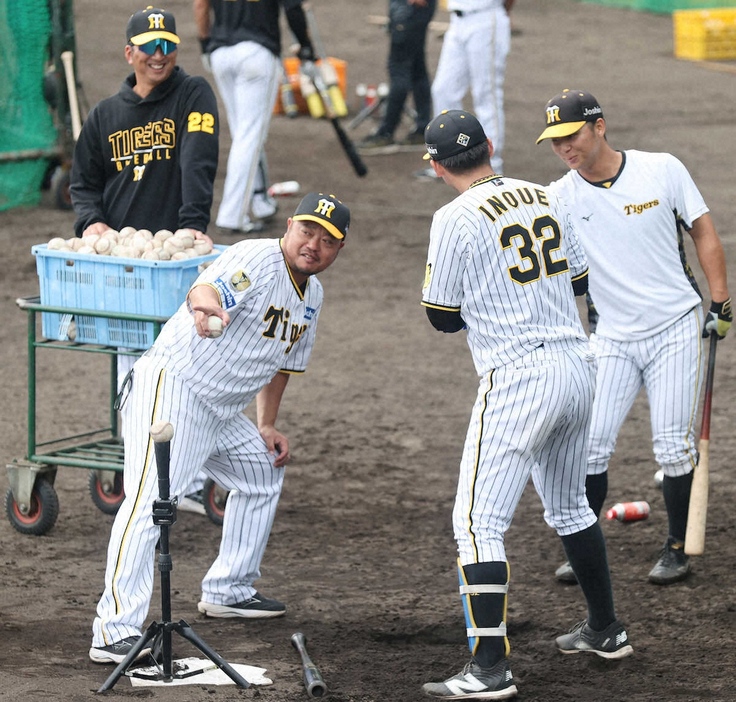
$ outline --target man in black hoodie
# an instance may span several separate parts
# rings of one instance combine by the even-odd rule
[[[219,148],[219,121],[215,94],[206,79],[189,75],[176,65],[179,42],[174,16],[170,12],[149,6],[130,17],[126,30],[125,58],[134,70],[123,82],[118,93],[99,102],[91,111],[83,126],[75,149],[72,167],[70,191],[76,216],[75,233],[78,237],[131,227],[153,231],[186,229],[196,239],[209,239],[206,234],[213,198],[213,185],[217,169]],[[118,384],[122,383],[136,358],[121,354],[118,358]],[[201,487],[204,476],[188,490],[194,496]]]
[[[190,76],[176,65],[179,38],[176,33],[175,17],[169,12],[151,6],[130,16],[126,32],[125,58],[134,70],[124,81],[118,93],[97,103],[85,121],[75,149],[71,175],[71,196],[76,216],[75,235],[101,234],[111,228],[118,230],[128,226],[151,231],[189,229],[195,238],[203,238],[209,223],[218,158],[219,120],[215,95],[209,83],[202,77]]]

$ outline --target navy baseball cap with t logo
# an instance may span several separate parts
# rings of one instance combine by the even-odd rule
[[[603,118],[602,109],[594,96],[586,91],[574,89],[567,89],[548,101],[545,108],[546,128],[536,141],[537,144],[546,139],[570,136],[578,131],[588,122],[594,122],[599,118]]]
[[[479,144],[487,141],[486,135],[480,123],[474,115],[463,110],[444,110],[428,124],[425,130],[425,145],[428,152],[422,157],[426,160],[430,159],[437,161],[462,153]]]
[[[162,9],[149,6],[144,9],[133,14],[129,19],[126,30],[126,39],[129,44],[140,46],[157,39],[170,41],[176,44],[180,44],[180,39],[176,33],[176,25],[174,15]]]
[[[323,226],[331,235],[340,240],[344,239],[348,232],[350,224],[350,210],[332,194],[328,195],[321,193],[313,192],[306,194],[297,207],[292,219],[299,221],[313,221]]]

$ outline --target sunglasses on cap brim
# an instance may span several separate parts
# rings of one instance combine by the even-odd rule
[[[154,55],[159,47],[163,54],[167,55],[176,51],[177,49],[177,44],[169,40],[158,38],[152,40],[136,46],[139,49],[146,54],[150,56]]]

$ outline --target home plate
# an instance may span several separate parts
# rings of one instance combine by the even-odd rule
[[[127,672],[126,676],[130,677],[132,687],[147,686],[161,686],[202,684],[209,685],[231,685],[236,683],[224,672],[207,659],[200,659],[192,657],[173,661],[173,679],[167,682],[161,679],[162,668],[158,666],[141,667]],[[252,685],[270,685],[274,682],[265,675],[266,669],[242,664],[230,663],[231,667]]]

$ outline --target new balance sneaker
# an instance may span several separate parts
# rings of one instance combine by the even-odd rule
[[[680,581],[686,578],[691,571],[691,566],[689,556],[684,553],[684,543],[669,537],[661,552],[659,560],[649,574],[648,578],[651,583],[662,585],[666,585]]]
[[[366,155],[377,155],[395,153],[399,150],[399,146],[390,135],[385,135],[377,132],[362,139],[357,145],[359,153]]]
[[[203,490],[198,491],[181,497],[178,501],[178,510],[188,512],[192,512],[197,514],[206,515],[206,511],[204,505]]]
[[[118,664],[122,662],[140,639],[140,636],[131,636],[107,646],[101,647],[91,647],[89,651],[89,657],[93,662],[103,664]],[[151,646],[144,646],[134,660],[138,660],[151,654]]]
[[[620,659],[632,654],[634,649],[629,643],[627,633],[621,622],[615,621],[604,630],[600,632],[596,632],[588,626],[587,621],[582,621],[567,634],[557,637],[556,643],[560,651],[564,654],[573,654],[583,652],[590,652],[607,659]]]
[[[555,572],[555,576],[558,581],[569,584],[577,584],[578,582],[577,578],[570,564],[566,561],[558,567]]]
[[[229,605],[219,605],[202,601],[198,602],[198,610],[207,616],[218,618],[248,618],[253,619],[278,617],[285,615],[286,609],[284,604],[276,600],[267,598],[256,592],[252,597],[242,602]]]
[[[425,693],[432,697],[451,700],[460,699],[472,699],[495,700],[507,699],[517,695],[517,691],[507,659],[504,658],[490,668],[483,668],[473,659],[465,666],[461,672],[440,683],[425,683],[422,688]]]

